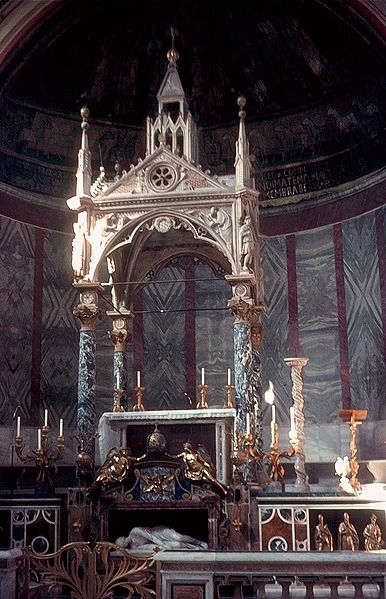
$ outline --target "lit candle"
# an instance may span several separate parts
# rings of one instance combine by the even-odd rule
[[[203,367],[201,370],[201,384],[204,385],[205,383],[205,370]]]
[[[17,418],[16,432],[16,436],[19,437],[20,437],[21,427],[21,418],[19,415]]]
[[[231,368],[228,368],[227,371],[227,384],[230,385],[231,385]]]
[[[274,401],[275,398],[273,385],[271,381],[269,381],[269,387],[267,391],[265,392],[264,397],[265,401],[269,404],[272,405]]]
[[[249,434],[250,434],[250,416],[249,412],[247,412],[246,417],[246,433]]]
[[[276,410],[275,405],[272,405],[272,418],[271,418],[273,423],[277,422],[276,421]]]
[[[44,426],[47,427],[48,425],[48,409],[45,409],[44,412]]]
[[[137,372],[137,386],[138,388],[141,387],[141,374],[139,370]]]
[[[275,442],[275,422],[273,421],[271,421],[271,444],[273,445]]]
[[[59,436],[62,437],[63,435],[63,420],[64,419],[60,418],[59,425]]]
[[[296,432],[295,425],[295,421],[294,406],[291,406],[290,409],[290,435],[293,436],[294,436]]]
[[[41,429],[38,429],[37,434],[37,449],[40,450],[41,450],[41,443],[42,433]]]

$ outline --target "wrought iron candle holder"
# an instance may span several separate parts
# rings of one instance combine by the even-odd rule
[[[16,436],[15,441],[15,451],[18,458],[25,463],[34,463],[38,471],[35,481],[35,486],[36,490],[43,493],[44,489],[48,491],[52,491],[54,487],[54,475],[56,471],[56,462],[62,459],[65,451],[64,440],[63,434],[59,434],[57,438],[57,445],[55,453],[50,453],[49,442],[50,430],[47,424],[38,430],[38,442],[37,449],[29,453],[24,453],[24,441],[21,435]]]
[[[136,412],[141,412],[145,411],[145,408],[142,402],[142,398],[144,389],[144,387],[140,386],[136,386],[138,387],[135,387],[136,398],[136,402],[133,407],[132,410]]]
[[[348,474],[349,478],[349,482],[355,493],[358,493],[361,489],[361,484],[357,477],[359,470],[359,465],[357,461],[357,456],[358,450],[356,440],[356,433],[358,428],[367,417],[367,410],[345,409],[339,410],[339,417],[349,425],[351,433],[350,445],[349,445],[351,454],[350,467]]]
[[[124,412],[125,410],[123,406],[122,407],[123,390],[120,388],[115,388],[114,391],[114,397],[113,412]]]
[[[227,409],[233,408],[233,397],[234,385],[228,384],[226,386],[225,384],[226,394],[226,402],[223,407]]]
[[[208,404],[206,398],[207,389],[208,385],[204,383],[201,384],[197,386],[200,390],[200,401],[196,404],[196,409],[206,409],[208,408]]]

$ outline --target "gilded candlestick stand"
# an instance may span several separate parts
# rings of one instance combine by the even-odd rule
[[[62,459],[65,451],[64,440],[64,436],[60,434],[57,438],[57,442],[56,453],[50,455],[49,448],[49,438],[50,430],[48,426],[43,426],[41,430],[41,440],[40,447],[30,453],[24,454],[24,444],[22,436],[16,436],[15,441],[15,451],[18,458],[25,463],[34,463],[38,470],[38,473],[35,480],[35,487],[36,491],[43,492],[45,487],[47,491],[53,490],[54,486],[53,476],[56,469],[56,462]]]
[[[206,384],[201,384],[197,386],[200,390],[200,401],[196,404],[196,409],[206,409],[208,408],[208,404],[206,398],[207,389],[208,385]]]
[[[133,407],[132,410],[136,412],[140,411],[141,412],[145,411],[144,404],[143,406],[142,399],[144,389],[145,388],[141,386],[137,386],[136,388],[135,386],[136,398],[136,402]]]
[[[115,388],[114,391],[114,397],[113,412],[124,412],[125,410],[121,402],[122,402],[123,390],[119,388]]]
[[[226,384],[228,385],[225,385],[226,393],[226,402],[223,407],[226,409],[229,409],[234,407],[233,404],[233,394],[234,386],[230,384]]]
[[[358,450],[356,440],[356,433],[358,428],[367,417],[367,410],[345,409],[339,410],[339,417],[349,425],[351,433],[350,448],[351,456],[350,463],[349,482],[355,492],[358,493],[361,489],[361,484],[357,477],[359,470],[359,465],[357,461],[357,456]]]

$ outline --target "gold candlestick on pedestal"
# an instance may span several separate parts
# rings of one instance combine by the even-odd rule
[[[235,407],[233,405],[233,394],[234,386],[230,384],[226,384],[228,385],[225,385],[226,393],[226,402],[223,407],[227,409]]]
[[[208,385],[204,384],[197,385],[200,390],[200,401],[196,404],[196,409],[206,409],[208,408],[208,404],[206,398],[206,394]]]
[[[343,409],[339,411],[339,417],[349,425],[351,433],[350,448],[351,456],[350,463],[349,482],[356,493],[361,490],[361,485],[357,477],[359,469],[359,465],[356,458],[358,450],[356,442],[356,432],[358,427],[367,417],[367,410]]]
[[[144,388],[140,386],[136,386],[138,387],[135,387],[136,397],[136,402],[133,407],[133,411],[145,411],[144,404],[143,406],[142,399]]]
[[[125,410],[121,403],[123,393],[123,389],[117,388],[114,391],[114,397],[113,412],[124,412]]]

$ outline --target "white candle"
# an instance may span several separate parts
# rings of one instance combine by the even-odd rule
[[[120,389],[120,374],[118,370],[117,375],[117,388]]]
[[[228,368],[227,371],[227,384],[230,385],[231,385],[231,368]]]
[[[137,374],[137,386],[138,388],[141,387],[141,373],[138,369]]]
[[[273,421],[271,421],[271,444],[274,444],[275,440],[275,422]]]
[[[296,431],[295,428],[295,421],[294,406],[291,406],[290,409],[290,431],[291,435],[294,435]]]
[[[275,398],[273,385],[271,381],[269,381],[269,387],[267,391],[265,392],[264,397],[265,401],[271,405],[273,404]]]
[[[47,427],[48,425],[48,409],[45,409],[44,412],[44,426]]]
[[[249,434],[250,434],[250,416],[249,412],[247,412],[246,417],[246,433]]]
[[[63,420],[64,419],[60,418],[59,425],[59,436],[62,437],[63,435]]]
[[[201,370],[201,384],[204,385],[205,383],[205,370],[203,367]]]
[[[273,423],[277,422],[276,421],[276,410],[275,405],[272,405],[272,418],[271,418]]]
[[[21,417],[19,416],[17,417],[16,432],[16,436],[19,437],[20,437],[21,427]]]
[[[41,437],[42,433],[41,429],[38,429],[37,434],[37,449],[40,450],[41,450]]]

